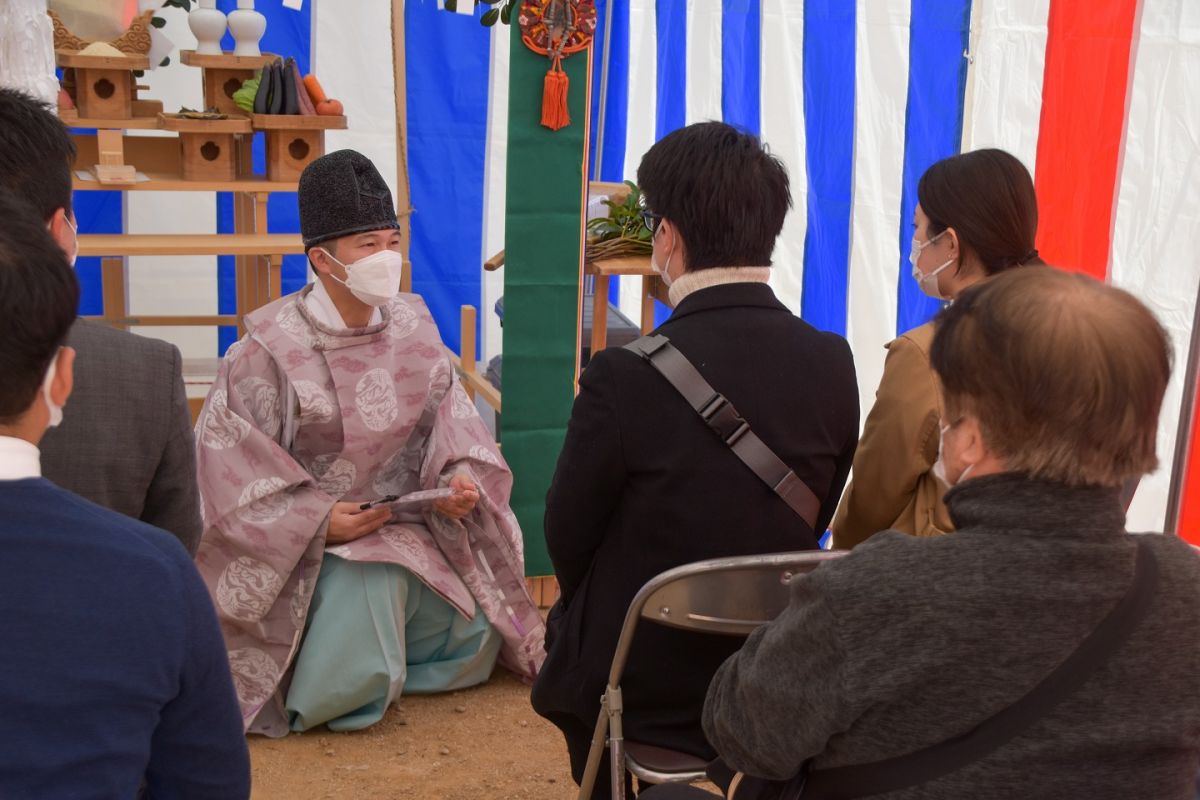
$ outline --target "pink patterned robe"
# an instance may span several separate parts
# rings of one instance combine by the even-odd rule
[[[361,501],[445,485],[455,472],[468,472],[480,488],[481,499],[473,512],[458,523],[431,511],[421,521],[395,520],[374,534],[329,550],[343,559],[397,564],[408,569],[465,617],[472,618],[477,604],[503,638],[500,662],[523,677],[534,677],[543,659],[543,622],[524,584],[522,533],[508,505],[512,477],[492,438],[457,379],[431,316],[419,296],[400,294],[382,309],[382,323],[339,333],[314,320],[304,305],[309,286],[247,315],[248,335],[228,349],[197,424],[198,471],[205,529],[196,561],[215,601],[247,730],[281,736],[288,731],[283,706],[291,664],[300,646],[309,604],[324,555],[327,520],[336,500]]]

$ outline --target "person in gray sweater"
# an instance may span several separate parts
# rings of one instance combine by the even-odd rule
[[[1127,533],[1118,490],[1123,481],[1154,469],[1157,419],[1171,366],[1166,334],[1147,309],[1128,294],[1087,278],[1044,267],[1026,267],[993,279],[967,293],[941,314],[931,356],[947,402],[939,461],[950,489],[944,497],[959,532],[942,538],[915,538],[896,532],[880,533],[848,555],[794,581],[790,607],[774,621],[758,629],[716,673],[707,696],[702,723],[707,737],[726,764],[751,776],[786,781],[806,769],[816,771],[900,757],[962,736],[1018,701],[1067,659],[1130,590],[1142,541],[1157,565],[1146,615],[1089,676],[1072,681],[1059,703],[1039,707],[1015,737],[931,779],[868,795],[875,800],[1049,798],[1188,800],[1195,797],[1200,735],[1200,555],[1176,536]],[[690,795],[699,790],[662,787],[645,794],[649,798]]]

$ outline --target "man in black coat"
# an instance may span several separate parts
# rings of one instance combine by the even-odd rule
[[[550,617],[546,663],[533,688],[533,707],[564,731],[576,781],[581,779],[601,696],[626,608],[642,584],[666,569],[707,558],[814,549],[833,514],[851,466],[857,438],[859,406],[852,354],[843,337],[818,331],[789,312],[768,287],[770,257],[790,202],[786,169],[755,138],[721,123],[701,123],[677,131],[656,144],[641,161],[638,176],[647,204],[646,219],[654,233],[653,262],[669,286],[675,313],[658,329],[740,413],[755,432],[817,496],[822,507],[812,528],[726,446],[657,370],[633,352],[614,348],[596,354],[584,373],[547,501],[545,533],[562,594]],[[738,638],[697,635],[650,625],[639,630],[623,679],[625,738],[711,758],[715,754],[701,732],[700,715],[707,686],[715,670],[742,643]],[[595,796],[608,796],[607,767],[601,769]]]

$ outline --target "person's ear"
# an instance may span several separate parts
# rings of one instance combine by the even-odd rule
[[[308,253],[309,260],[315,273],[330,275],[332,270],[333,263],[324,247],[317,247],[309,250]]]
[[[72,347],[63,346],[56,355],[57,361],[55,375],[49,387],[50,398],[54,404],[61,407],[66,405],[67,401],[73,390],[73,366],[76,353]]]
[[[660,239],[660,245],[666,249],[673,246],[675,234],[676,233],[671,222],[664,218],[660,218],[658,222],[655,234],[655,238]]]
[[[956,442],[958,459],[964,468],[982,463],[991,454],[983,435],[982,427],[973,415],[966,415],[956,426]]]
[[[47,224],[48,231],[64,253],[70,254],[75,246],[75,234],[67,211],[59,207],[51,216]]]
[[[961,263],[962,251],[957,231],[951,227],[946,229],[945,233],[945,237],[948,243],[948,257],[953,259],[957,262]]]

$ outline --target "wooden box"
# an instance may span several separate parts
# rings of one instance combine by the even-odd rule
[[[233,100],[233,94],[240,89],[243,82],[250,79],[266,65],[278,59],[277,55],[265,54],[257,57],[237,56],[230,54],[214,55],[198,54],[193,51],[181,51],[180,56],[182,64],[202,68],[203,93],[205,110],[214,108],[221,113],[248,116],[247,112],[239,108]]]
[[[324,154],[324,138],[326,129],[345,129],[348,123],[345,116],[264,115],[253,115],[252,122],[254,129],[264,131],[266,135],[267,178],[271,181],[297,181],[307,165]]]
[[[80,117],[100,119],[128,119],[132,117],[135,88],[134,71],[148,69],[150,61],[144,56],[117,57],[99,56],[87,56],[59,51],[56,55],[57,64],[65,69],[73,69],[76,92],[75,103]]]
[[[182,175],[185,180],[202,181],[234,181],[238,176],[238,137],[252,134],[250,120],[246,118],[215,120],[194,119],[165,114],[160,116],[161,128],[179,133],[181,153]]]

